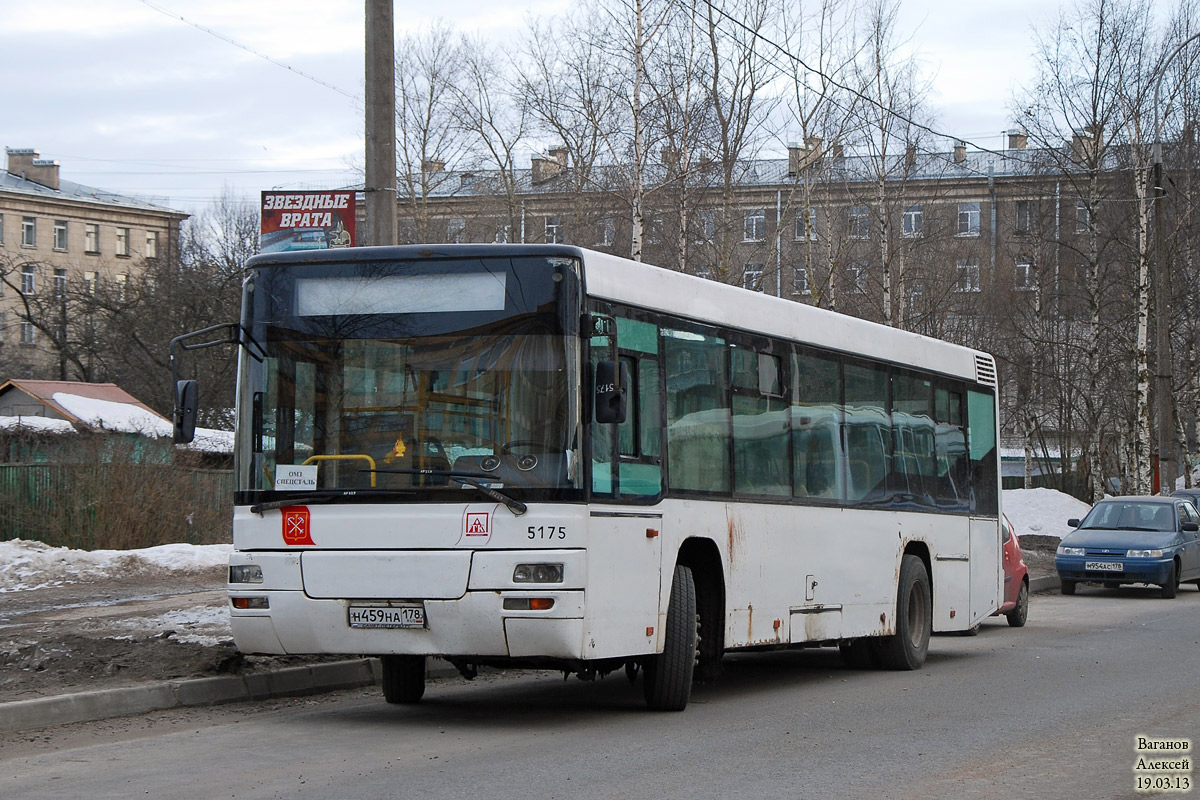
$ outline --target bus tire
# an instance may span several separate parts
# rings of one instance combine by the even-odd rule
[[[674,573],[664,636],[665,641],[663,652],[649,657],[645,662],[644,677],[644,698],[650,709],[665,711],[681,711],[686,707],[690,697],[694,669],[697,656],[697,607],[695,586],[692,571],[688,566],[676,565]]]
[[[420,701],[425,689],[426,665],[424,656],[406,655],[385,655],[381,657],[382,669],[382,686],[385,699],[389,704],[414,704]]]
[[[914,670],[920,668],[924,663],[932,630],[932,602],[929,578],[925,565],[917,556],[906,554],[902,559],[899,577],[895,627],[895,634],[881,639],[879,653],[881,662],[884,667],[895,670]]]

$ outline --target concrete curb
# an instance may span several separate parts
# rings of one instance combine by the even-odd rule
[[[306,695],[376,685],[381,681],[381,664],[378,658],[359,659],[286,668],[267,672],[172,681],[131,687],[100,690],[27,700],[0,703],[0,734],[140,714],[157,710]],[[458,675],[457,669],[442,659],[430,658],[427,663],[427,678],[432,679]]]
[[[123,688],[101,690],[12,702],[0,704],[0,733],[4,733],[139,714],[156,710],[303,695],[368,686],[379,682],[381,671],[379,659],[370,658],[286,668],[270,672],[175,681]]]
[[[1057,575],[1049,575],[1051,576],[1031,577],[1029,588],[1030,593],[1036,593],[1060,589],[1061,584]]]

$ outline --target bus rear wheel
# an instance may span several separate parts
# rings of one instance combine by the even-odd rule
[[[426,665],[424,656],[404,655],[386,655],[381,657],[382,669],[382,686],[385,699],[389,704],[413,704],[419,702],[424,693]]]
[[[905,554],[902,559],[898,585],[898,594],[894,634],[882,639],[879,646],[880,661],[885,668],[896,670],[914,670],[920,668],[924,663],[932,630],[932,605],[930,584],[927,569],[919,557]]]
[[[665,641],[663,653],[649,657],[645,662],[644,677],[644,696],[647,704],[652,710],[681,711],[686,707],[690,697],[694,669],[697,656],[697,600],[693,574],[689,567],[677,565],[674,572],[664,636]]]

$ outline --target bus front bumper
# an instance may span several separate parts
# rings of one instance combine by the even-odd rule
[[[459,599],[414,601],[424,607],[425,625],[418,628],[357,628],[350,625],[350,606],[387,607],[385,602],[315,599],[298,590],[255,590],[249,586],[230,590],[232,631],[238,650],[248,654],[303,654],[326,653],[382,655],[399,654],[454,656],[584,658],[584,594],[583,590],[469,591]],[[553,601],[546,610],[513,610],[505,607],[505,600],[520,602],[533,599]],[[257,608],[237,608],[238,599],[253,600]]]

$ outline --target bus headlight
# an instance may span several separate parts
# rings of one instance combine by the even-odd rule
[[[514,583],[562,583],[564,579],[564,565],[560,563],[540,563],[538,564],[519,564],[515,567],[512,579]]]
[[[246,583],[259,584],[263,583],[263,575],[261,566],[257,565],[231,565],[229,568],[229,584]]]

